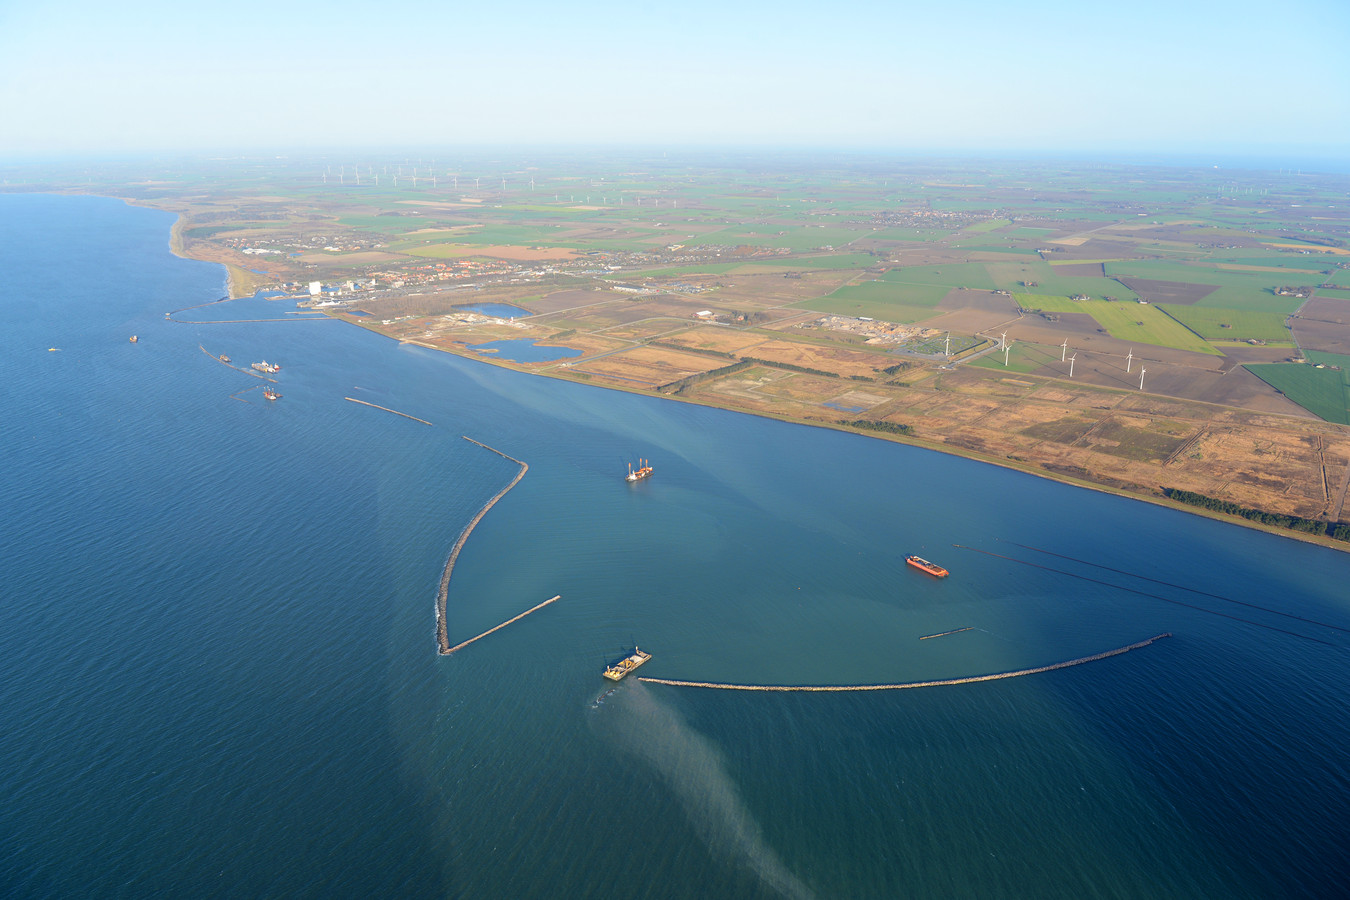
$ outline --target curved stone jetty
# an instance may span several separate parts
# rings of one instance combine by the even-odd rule
[[[520,470],[510,483],[488,501],[462,531],[450,553],[440,583],[436,606],[437,636],[440,654],[448,655],[476,638],[453,647],[449,643],[446,620],[446,609],[449,585],[453,569],[459,554],[472,531],[490,509],[507,493],[518,484],[528,470],[527,464],[478,441],[462,436],[466,440],[485,448],[519,465]],[[499,628],[547,604],[552,600],[545,602],[497,627]],[[484,634],[498,629],[494,628]]]

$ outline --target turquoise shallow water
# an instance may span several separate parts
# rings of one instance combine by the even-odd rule
[[[1350,556],[900,445],[528,376],[392,342],[333,321],[295,321],[281,301],[241,300],[163,317],[222,295],[222,270],[168,254],[169,215],[95,198],[0,195],[3,503],[0,552],[0,892],[12,897],[181,896],[1088,897],[1338,896],[1350,861],[1341,824],[1347,800]],[[863,695],[720,693],[626,682],[600,706],[602,663],[636,641],[655,655],[642,674],[695,680],[809,684],[919,681],[1024,668],[1099,652],[1169,630],[1175,637],[1120,657],[1023,679]],[[528,476],[483,519],[460,556],[448,600],[451,639],[469,637],[557,593],[562,600],[447,659],[435,656],[434,599],[444,557],[465,522],[515,474],[514,464],[459,438],[467,434],[531,464]],[[276,360],[282,401],[265,403],[251,378],[209,359],[197,345],[236,361]],[[953,570],[941,583],[903,566],[917,552]],[[639,456],[654,461],[654,478],[630,487],[621,476]],[[342,400],[346,395],[416,415],[432,427]],[[952,546],[958,543],[1038,564],[1038,568]],[[969,626],[972,631],[920,642],[920,635]]]

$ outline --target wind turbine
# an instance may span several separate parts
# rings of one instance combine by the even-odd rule
[[[1062,348],[1061,361],[1065,361],[1065,355],[1067,351],[1067,337],[1061,346]]]
[[[947,332],[944,353],[945,356],[950,357],[950,332]]]
[[[1069,377],[1072,378],[1073,374],[1074,363],[1076,359],[1076,352],[1075,355],[1068,358],[1069,366]]]
[[[1142,391],[1143,389],[1144,375],[1147,369],[1141,367],[1140,387],[1138,388]]]
[[[1006,332],[1001,333],[1000,349],[1006,349]]]
[[[1009,366],[1009,360],[1011,347],[1013,342],[1009,342],[1004,349],[1005,349],[1005,367]]]
[[[1131,368],[1133,355],[1132,352],[1132,348],[1130,348],[1130,352],[1127,356],[1127,373],[1129,373]]]

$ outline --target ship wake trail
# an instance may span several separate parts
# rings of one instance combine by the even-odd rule
[[[764,838],[761,829],[746,806],[716,747],[708,739],[691,728],[675,710],[657,700],[649,690],[637,683],[625,693],[621,707],[641,721],[635,726],[626,723],[619,731],[622,746],[651,763],[678,798],[694,828],[715,854],[731,850],[740,855],[762,880],[787,898],[813,898],[815,893],[788,869]]]

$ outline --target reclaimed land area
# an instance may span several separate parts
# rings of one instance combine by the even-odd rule
[[[106,193],[179,213],[172,246],[180,254],[227,265],[232,297],[268,287],[317,311],[396,339],[543,375],[897,440],[1341,546],[1350,538],[1350,383],[1341,365],[1350,346],[1350,213],[1335,201],[1350,187],[1345,177],[1139,167],[901,164],[841,157],[769,175],[695,160],[602,161],[558,158],[505,170],[499,160],[463,160],[453,166],[391,160],[338,166],[330,161],[220,162],[153,175],[110,170],[76,185],[49,173],[19,188]]]

